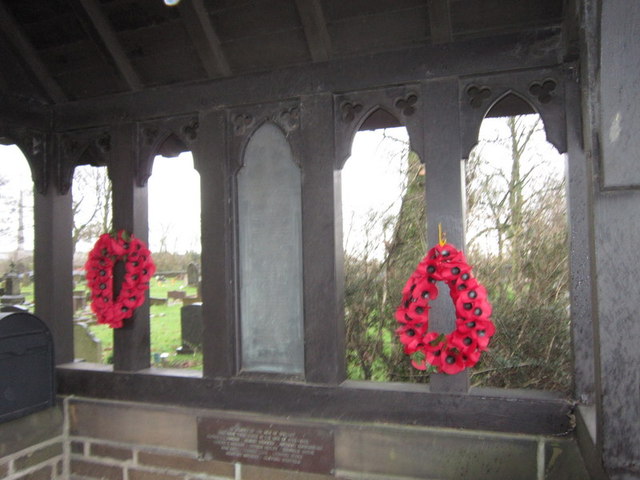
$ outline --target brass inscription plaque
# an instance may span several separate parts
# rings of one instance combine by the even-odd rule
[[[332,429],[325,426],[306,426],[212,418],[198,418],[198,448],[200,455],[210,459],[269,467],[317,473],[331,473],[334,468],[334,437]]]

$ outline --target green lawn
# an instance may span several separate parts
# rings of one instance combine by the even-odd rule
[[[171,299],[167,305],[152,306],[150,310],[151,332],[151,361],[153,366],[168,368],[181,368],[200,369],[202,365],[202,355],[200,351],[193,354],[177,354],[176,349],[181,346],[181,335],[180,312],[183,302]],[[150,296],[154,298],[167,298],[168,291],[185,290],[188,296],[196,296],[196,287],[189,287],[181,280],[169,278],[165,281],[159,282],[154,278],[150,286]],[[103,363],[111,363],[113,351],[113,330],[107,326],[95,324],[90,326],[91,332],[101,341],[103,349]]]

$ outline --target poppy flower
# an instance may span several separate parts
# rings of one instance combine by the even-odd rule
[[[464,363],[466,368],[475,366],[478,362],[481,356],[481,350],[476,349],[474,350],[468,350],[464,352],[461,352],[462,359]]]
[[[408,307],[405,307],[401,306],[396,310],[395,315],[396,320],[401,323],[413,322],[414,321],[408,314]]]
[[[457,328],[457,332],[463,335],[470,335],[476,342],[479,349],[484,350],[487,348],[490,339],[495,333],[495,325],[489,320],[475,320],[463,318],[456,319]]]
[[[410,301],[407,311],[408,316],[414,320],[427,319],[429,310],[428,301],[421,299],[414,301]]]
[[[455,349],[450,347],[442,351],[440,355],[441,362],[439,368],[443,372],[449,374],[456,374],[461,372],[465,367],[464,361],[461,354]]]
[[[418,283],[420,283],[426,279],[426,275],[420,273],[416,269],[412,274],[406,283],[403,289],[402,294],[403,298],[411,296],[414,289]]]
[[[395,330],[402,344],[406,346],[405,350],[409,350],[416,351],[418,345],[422,343],[422,339],[426,331],[426,323],[416,323],[412,324],[406,324]]]
[[[420,298],[427,301],[435,300],[438,296],[439,292],[437,286],[433,283],[429,281],[425,277],[425,279],[419,282],[413,291],[414,298]]]
[[[139,292],[135,290],[129,289],[122,289],[119,296],[121,300],[122,305],[132,310],[139,307],[143,303],[144,299],[143,295]]]
[[[481,297],[479,296],[472,300],[470,300],[461,295],[456,301],[456,311],[458,316],[473,320],[486,320],[491,316],[492,308],[486,297]]]
[[[477,349],[478,345],[476,337],[469,332],[464,334],[456,330],[451,334],[448,344],[454,347],[461,352],[469,352],[473,351]]]

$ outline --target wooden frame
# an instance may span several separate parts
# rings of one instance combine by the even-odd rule
[[[202,185],[202,286],[205,354],[202,374],[150,369],[148,307],[139,308],[132,326],[115,332],[115,366],[72,364],[72,332],[66,328],[53,329],[62,352],[58,357],[59,394],[174,404],[206,408],[230,408],[246,411],[360,421],[387,421],[444,427],[559,435],[571,431],[572,402],[536,392],[469,390],[467,376],[437,377],[430,386],[345,382],[342,306],[342,248],[338,232],[340,193],[336,166],[354,130],[351,125],[338,126],[341,101],[366,98],[372,106],[395,109],[397,98],[417,95],[416,114],[394,113],[412,129],[412,145],[430,168],[437,168],[433,161],[459,164],[463,154],[464,107],[464,85],[498,71],[501,81],[520,85],[530,73],[556,71],[555,56],[530,53],[538,41],[555,37],[556,31],[543,30],[537,38],[512,35],[488,40],[454,43],[445,50],[434,46],[349,61],[343,60],[243,77],[215,79],[204,84],[137,92],[100,100],[83,101],[55,107],[54,127],[56,132],[109,128],[111,144],[109,171],[118,196],[114,203],[114,227],[130,229],[145,241],[147,224],[146,179],[156,143],[173,133],[193,152]],[[278,376],[257,378],[238,376],[234,231],[233,224],[233,160],[243,147],[233,136],[233,114],[244,111],[289,111],[292,105],[298,109],[299,121],[293,146],[302,168],[303,240],[305,335],[305,381],[294,381]],[[51,245],[37,244],[41,265],[53,264],[39,270],[40,295],[53,294],[59,302],[38,308],[43,318],[70,319],[65,291],[71,291],[70,258],[53,262],[68,243],[66,229],[57,227],[45,235],[56,240]],[[442,217],[452,241],[463,241],[462,200],[445,202],[452,211],[443,211],[437,198],[429,200],[431,221]],[[70,208],[51,187],[36,204],[65,220]],[[144,128],[160,131],[150,144],[144,142]],[[575,169],[576,180],[584,185],[586,172]],[[435,185],[448,185],[453,179],[434,177]],[[49,160],[63,166],[65,159],[53,155]],[[587,347],[580,356],[583,361],[592,354]],[[186,127],[197,131],[197,136],[189,137]],[[41,287],[56,282],[55,291]],[[565,117],[555,119],[564,126]]]

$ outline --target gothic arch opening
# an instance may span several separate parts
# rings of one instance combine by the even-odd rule
[[[174,136],[170,136],[163,144],[153,161],[152,172],[148,182],[148,207],[149,245],[156,267],[156,274],[150,283],[150,310],[151,364],[159,368],[179,368],[202,369],[202,304],[200,290],[201,252],[201,213],[200,176],[194,165],[193,155]]]
[[[484,354],[480,364],[470,372],[472,385],[511,388],[530,388],[570,392],[572,379],[570,324],[568,222],[566,200],[565,157],[547,142],[542,119],[530,106],[521,115],[523,100],[510,94],[495,105],[481,125],[478,144],[471,152],[465,166],[466,194],[466,253],[476,275],[488,289],[497,333],[493,338],[490,350]]]
[[[11,144],[0,144],[0,161],[2,168],[0,175],[0,217],[2,221],[0,228],[0,288],[4,291],[0,297],[1,303],[0,308],[10,308],[13,304],[33,311],[35,299],[33,286],[34,270],[33,258],[34,244],[33,195],[34,190],[30,167],[26,158],[18,146]]]
[[[344,252],[344,285],[347,378],[357,380],[424,382],[424,377],[411,367],[395,335],[396,325],[394,314],[401,297],[400,293],[407,279],[424,254],[426,246],[424,187],[424,167],[416,153],[410,150],[408,132],[397,120],[384,110],[376,109],[363,123],[353,140],[351,157],[346,161],[341,171],[342,240]]]

